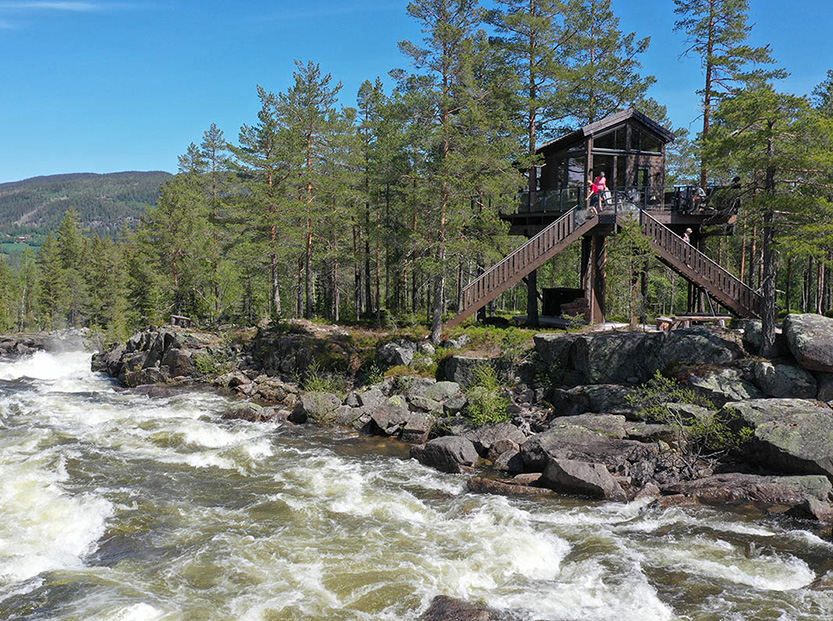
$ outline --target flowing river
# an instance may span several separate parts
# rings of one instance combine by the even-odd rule
[[[657,509],[645,504],[604,504],[570,499],[522,500],[465,493],[465,477],[438,473],[407,459],[407,447],[346,432],[221,420],[225,399],[210,392],[190,391],[158,399],[120,389],[111,379],[90,372],[89,355],[76,352],[0,361],[0,619],[146,620],[416,619],[439,593],[519,612],[530,620],[796,620],[833,618],[833,546],[822,534],[800,524],[706,509]]]

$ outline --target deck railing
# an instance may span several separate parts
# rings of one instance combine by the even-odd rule
[[[706,198],[702,200],[696,199],[696,186],[690,185],[680,186],[636,186],[610,187],[605,200],[605,208],[624,208],[685,213],[690,213],[701,208],[707,211],[716,211],[737,210],[740,190],[721,186],[710,186],[705,188]],[[527,191],[520,195],[518,213],[565,213],[575,207],[585,205],[588,189],[579,187],[570,187],[557,190],[536,191],[535,200],[530,206],[530,196]]]

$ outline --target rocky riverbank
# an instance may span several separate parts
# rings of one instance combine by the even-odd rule
[[[833,522],[833,342],[833,320],[814,315],[789,315],[779,336],[780,358],[771,361],[758,357],[759,325],[751,321],[743,332],[705,328],[659,332],[558,333],[536,335],[533,348],[513,361],[461,352],[456,341],[437,372],[440,379],[400,374],[344,393],[300,389],[299,378],[322,363],[356,372],[362,362],[344,330],[297,325],[291,330],[260,330],[247,342],[232,342],[214,334],[169,327],[156,328],[134,335],[127,343],[95,355],[92,367],[118,378],[127,386],[205,382],[242,398],[225,416],[293,424],[339,425],[412,443],[411,456],[424,464],[451,473],[471,473],[469,488],[474,492],[520,495],[568,494],[619,502],[649,498],[663,505],[696,503],[749,508],[826,522]],[[504,389],[508,421],[475,427],[466,415],[474,369],[487,364],[497,369],[512,388]],[[705,406],[678,401],[662,405],[672,416],[659,420],[647,415],[632,396],[659,371],[702,399]],[[401,339],[376,347],[375,368],[418,366],[434,351],[425,343]],[[733,437],[726,450],[691,452],[686,433],[705,421]]]

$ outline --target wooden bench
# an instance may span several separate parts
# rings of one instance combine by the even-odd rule
[[[688,314],[684,315],[675,315],[671,317],[660,316],[656,318],[656,325],[659,330],[664,331],[669,331],[678,327],[687,328],[694,324],[716,323],[722,328],[726,327],[726,322],[731,320],[733,316],[727,315],[693,314]]]
[[[190,328],[192,323],[192,319],[188,317],[179,315],[171,315],[171,325],[176,326],[187,328]]]

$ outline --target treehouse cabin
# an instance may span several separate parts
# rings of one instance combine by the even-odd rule
[[[447,325],[456,325],[518,282],[525,281],[528,288],[527,321],[535,326],[539,320],[536,269],[575,241],[581,241],[581,290],[560,289],[544,290],[543,306],[546,314],[582,314],[594,324],[605,321],[604,276],[606,238],[617,232],[625,219],[638,219],[661,261],[689,281],[688,312],[700,310],[707,304],[714,315],[713,300],[742,317],[759,316],[760,296],[702,253],[704,238],[708,235],[732,233],[739,191],[734,188],[698,188],[694,186],[667,187],[665,174],[666,148],[675,135],[641,112],[631,109],[611,115],[537,148],[544,161],[521,195],[517,212],[500,216],[510,223],[510,233],[527,237],[528,241],[466,286],[461,293],[459,313]],[[601,172],[605,173],[608,191],[604,196],[603,208],[597,215],[590,208],[589,183]],[[687,240],[682,236],[691,228]]]

